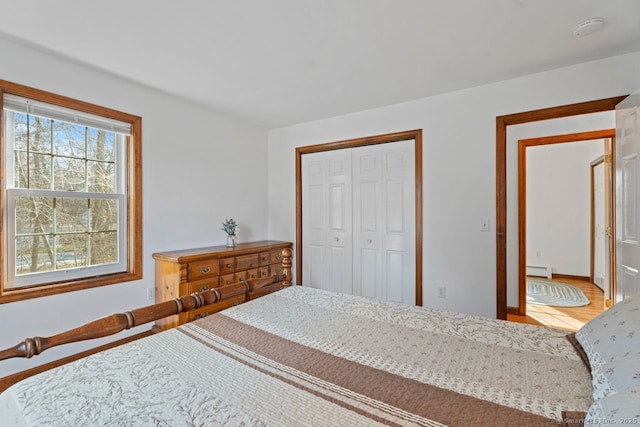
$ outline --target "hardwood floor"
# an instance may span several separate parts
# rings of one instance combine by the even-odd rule
[[[604,292],[594,284],[586,281],[567,279],[555,279],[555,281],[571,284],[582,289],[586,296],[590,301],[590,305],[579,307],[561,307],[527,304],[526,309],[527,316],[522,316],[510,314],[507,315],[507,320],[521,323],[525,323],[545,326],[570,331],[576,331],[586,323],[601,313],[604,309]]]

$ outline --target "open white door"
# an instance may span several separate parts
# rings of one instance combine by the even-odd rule
[[[639,233],[640,211],[640,89],[621,102],[616,108],[616,137],[617,143],[615,169],[617,218],[616,223],[616,265],[617,269],[615,302],[619,302],[631,295],[640,293],[640,237]]]

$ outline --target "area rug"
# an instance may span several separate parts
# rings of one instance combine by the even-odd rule
[[[577,287],[564,283],[557,282],[538,279],[527,278],[527,303],[540,305],[570,307],[587,306],[590,302],[581,289]]]

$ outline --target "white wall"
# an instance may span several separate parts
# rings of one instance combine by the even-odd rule
[[[142,116],[143,206],[143,280],[0,305],[0,348],[12,346],[28,336],[48,336],[115,312],[121,312],[153,303],[146,298],[147,289],[155,286],[153,252],[224,244],[226,239],[220,224],[226,217],[234,217],[241,227],[240,241],[267,239],[267,134],[265,130],[114,76],[106,74],[78,63],[40,51],[0,35],[0,78]],[[0,363],[0,377],[110,341],[114,337],[89,344],[74,344],[52,349],[31,360],[10,360]],[[150,324],[117,336],[117,338],[149,329]]]
[[[423,129],[424,213],[424,229],[423,292],[424,305],[496,317],[496,239],[494,227],[496,211],[495,176],[495,138],[496,116],[626,94],[640,87],[640,52],[588,63],[382,108],[271,130],[269,136],[269,233],[295,242],[295,172],[294,153],[295,147],[419,128]],[[492,232],[479,232],[482,218],[491,218]],[[438,299],[435,294],[438,286],[447,286],[446,299]]]
[[[554,274],[563,274],[590,277],[591,213],[591,162],[604,154],[604,140],[596,140],[527,147],[526,183],[527,189],[526,195],[527,209],[526,224],[527,236],[526,243],[527,265],[550,265]]]

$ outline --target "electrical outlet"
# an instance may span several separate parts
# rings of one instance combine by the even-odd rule
[[[481,224],[480,231],[482,232],[486,232],[490,231],[490,220],[487,218],[481,220]]]
[[[155,289],[153,288],[148,288],[147,291],[147,300],[151,301],[152,300],[155,298]]]
[[[437,288],[437,294],[438,298],[446,298],[446,287],[442,286]]]

